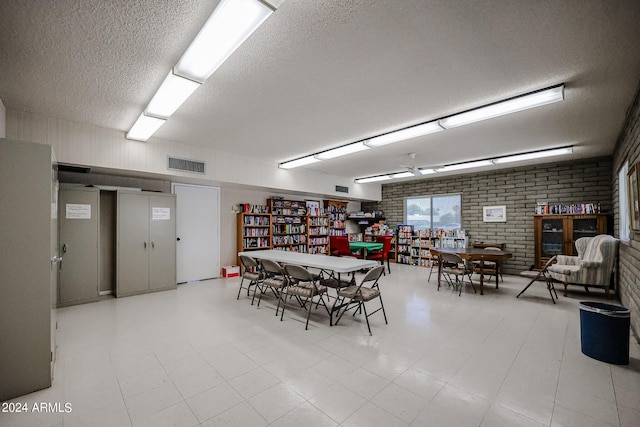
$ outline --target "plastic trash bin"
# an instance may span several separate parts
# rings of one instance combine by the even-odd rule
[[[596,302],[580,302],[581,349],[584,354],[595,359],[612,364],[625,365],[629,364],[630,310],[625,307]]]

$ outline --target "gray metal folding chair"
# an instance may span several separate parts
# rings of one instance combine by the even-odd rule
[[[443,252],[440,253],[441,277],[445,277],[445,279],[449,285],[454,287],[454,289],[459,289],[459,296],[461,296],[462,285],[464,284],[464,276],[467,276],[474,292],[477,292],[473,283],[471,276],[474,271],[473,265],[461,258],[458,254]],[[438,283],[438,291],[440,287],[440,283]],[[456,279],[451,279],[453,275]]]
[[[247,289],[247,296],[249,296],[251,287],[256,286],[257,287],[259,282],[264,278],[261,268],[258,262],[254,259],[248,256],[240,255],[240,259],[243,267],[243,271],[242,278],[238,292],[237,298],[238,300],[242,289]],[[249,284],[245,287],[243,286],[245,279],[249,280]],[[255,288],[254,290],[254,297],[255,295]],[[253,303],[253,297],[252,299],[252,305]]]
[[[293,296],[298,297],[301,304],[307,311],[307,317],[305,327],[305,331],[308,327],[311,311],[315,297],[318,297],[316,304],[316,309],[321,302],[328,314],[330,314],[330,310],[327,306],[323,296],[327,293],[327,286],[319,284],[319,276],[311,273],[304,267],[296,265],[285,265],[284,269],[289,285],[284,288],[283,299],[283,310],[281,313],[281,320],[282,322],[286,304],[287,297]]]
[[[263,295],[268,289],[272,290],[278,299],[278,303],[276,311],[276,316],[278,315],[280,304],[282,300],[282,293],[287,284],[285,273],[281,266],[277,262],[269,260],[262,260],[261,264],[265,277],[259,284],[260,294],[257,305],[259,307]],[[254,297],[255,299],[255,292]]]
[[[372,269],[366,274],[359,285],[354,285],[344,288],[338,290],[338,297],[335,302],[332,311],[337,307],[340,312],[335,323],[337,325],[344,314],[350,309],[354,309],[354,316],[359,309],[363,309],[369,333],[371,336],[372,334],[369,321],[369,317],[379,311],[382,311],[386,325],[388,323],[381,296],[378,281],[385,269],[384,264]],[[367,314],[366,303],[375,299],[379,299],[380,303],[380,307],[370,313]]]

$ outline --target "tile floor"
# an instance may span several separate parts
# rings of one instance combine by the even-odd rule
[[[389,322],[386,326],[380,313],[371,317],[373,336],[369,336],[362,316],[345,316],[339,326],[329,327],[326,312],[314,311],[308,332],[304,330],[304,311],[288,310],[282,323],[275,316],[274,299],[263,300],[259,309],[251,305],[245,294],[236,302],[239,279],[220,279],[179,286],[177,290],[58,309],[58,356],[53,387],[18,398],[12,402],[50,402],[71,403],[71,413],[37,414],[0,414],[1,426],[335,426],[640,426],[640,345],[632,338],[630,366],[609,365],[580,354],[579,300],[598,300],[597,291],[588,296],[576,289],[553,306],[542,283],[529,289],[520,299],[514,298],[527,282],[523,277],[507,276],[499,291],[490,286],[483,297],[467,288],[461,297],[446,287],[437,292],[434,278],[427,284],[425,269],[392,264],[393,273],[380,280]]]

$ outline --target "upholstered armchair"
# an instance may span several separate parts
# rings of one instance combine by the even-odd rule
[[[567,286],[571,284],[584,286],[587,293],[589,287],[603,287],[608,299],[611,274],[613,270],[618,251],[619,240],[609,235],[596,235],[598,236],[579,238],[574,242],[579,256],[557,255],[557,263],[548,267],[548,273],[554,279],[563,283],[565,290],[565,297],[567,294]]]

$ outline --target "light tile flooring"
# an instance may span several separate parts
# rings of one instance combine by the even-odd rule
[[[177,290],[58,309],[58,356],[53,387],[17,399],[13,402],[56,402],[72,404],[71,413],[25,414],[0,413],[1,426],[164,426],[474,426],[640,426],[640,347],[632,337],[630,366],[609,365],[584,356],[580,350],[579,300],[600,300],[596,290],[587,296],[577,288],[553,306],[543,284],[533,286],[519,299],[514,298],[527,282],[524,278],[508,275],[498,291],[490,285],[483,297],[467,288],[461,297],[446,287],[437,292],[434,278],[428,284],[425,269],[392,264],[393,273],[380,279],[389,322],[386,326],[380,312],[371,317],[373,336],[369,336],[362,316],[345,316],[339,326],[329,327],[326,313],[315,311],[308,331],[304,330],[304,312],[300,309],[287,310],[283,323],[276,319],[274,299],[264,300],[259,309],[251,305],[245,293],[236,301],[239,279],[220,279],[180,286]]]

